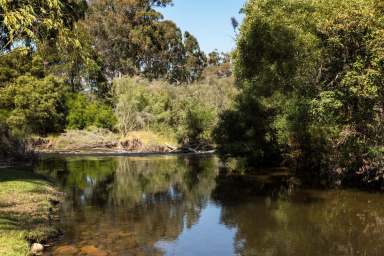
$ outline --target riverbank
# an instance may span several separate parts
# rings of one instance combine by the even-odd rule
[[[194,148],[181,146],[175,138],[150,131],[134,131],[125,136],[120,135],[103,129],[97,129],[95,130],[69,130],[62,134],[33,138],[31,144],[32,147],[36,153],[41,154],[90,155],[112,155],[143,154],[154,154],[191,153],[212,152],[212,148],[208,147],[200,147]]]
[[[177,142],[173,139],[162,135],[147,131],[132,132],[128,135],[124,136],[102,129],[94,129],[92,130],[70,130],[57,135],[52,135],[44,138],[40,137],[32,139],[32,146],[35,152],[40,153],[95,153],[102,152],[106,153],[115,152],[170,152],[176,149],[178,146]]]
[[[42,177],[34,174],[32,172],[21,170],[4,168],[0,170],[0,255],[5,256],[25,256],[30,252],[32,243],[40,243],[47,246],[50,240],[58,236],[60,232],[57,225],[59,216],[59,202],[63,199],[63,194],[49,182]]]

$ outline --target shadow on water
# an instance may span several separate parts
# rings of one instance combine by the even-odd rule
[[[347,190],[321,190],[296,188],[295,181],[285,170],[278,169],[261,171],[256,175],[243,176],[226,174],[215,157],[190,157],[76,157],[56,159],[47,159],[41,162],[36,172],[56,178],[67,192],[68,197],[63,206],[62,213],[62,224],[65,234],[61,241],[46,255],[65,255],[57,253],[68,248],[80,255],[85,255],[90,248],[109,255],[311,255],[380,255],[384,248],[384,239],[381,234],[384,230],[384,210],[381,206],[384,199],[384,195]]]
[[[320,190],[298,189],[291,186],[289,175],[274,175],[275,170],[270,170],[271,177],[259,176],[239,176],[219,177],[217,185],[212,194],[215,201],[222,206],[221,219],[222,223],[237,230],[234,247],[235,245],[237,255],[381,255],[384,239],[380,234],[384,231],[384,210],[381,206],[383,195],[351,190]]]

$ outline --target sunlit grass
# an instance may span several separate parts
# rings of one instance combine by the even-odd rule
[[[46,240],[57,232],[56,228],[50,225],[50,210],[51,206],[50,199],[57,200],[60,195],[48,182],[30,172],[25,171],[0,169],[0,255],[5,256],[17,256],[26,255],[29,250],[29,245],[28,240],[37,242]]]

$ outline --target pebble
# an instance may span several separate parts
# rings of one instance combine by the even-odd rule
[[[31,250],[31,254],[34,255],[41,255],[44,250],[44,246],[38,243],[34,243],[33,245],[32,243]]]

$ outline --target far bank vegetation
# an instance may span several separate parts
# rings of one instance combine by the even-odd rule
[[[65,122],[67,126],[65,133],[51,134],[47,138],[35,136],[34,143],[37,149],[48,152],[52,151],[63,152],[73,151],[136,152],[172,152],[182,148],[199,151],[208,150],[213,148],[212,132],[218,121],[220,114],[231,107],[233,99],[237,91],[231,77],[211,77],[189,85],[180,85],[176,86],[165,81],[150,81],[144,78],[136,77],[123,77],[114,80],[112,90],[112,105],[97,103],[93,100],[91,95],[85,93],[67,98],[66,105],[68,110]]]
[[[127,150],[133,142],[139,151],[153,149],[152,144],[164,146],[173,149],[182,146],[200,149],[211,148],[213,144],[211,133],[218,120],[219,113],[228,107],[235,91],[232,81],[229,55],[215,51],[207,54],[202,51],[196,38],[187,31],[183,31],[172,21],[164,19],[160,12],[161,8],[172,4],[172,0],[144,0],[92,1],[78,0],[70,1],[50,0],[45,2],[30,0],[12,3],[8,1],[0,2],[0,122],[0,158],[22,158],[33,148],[49,150],[72,150],[106,147]]]

